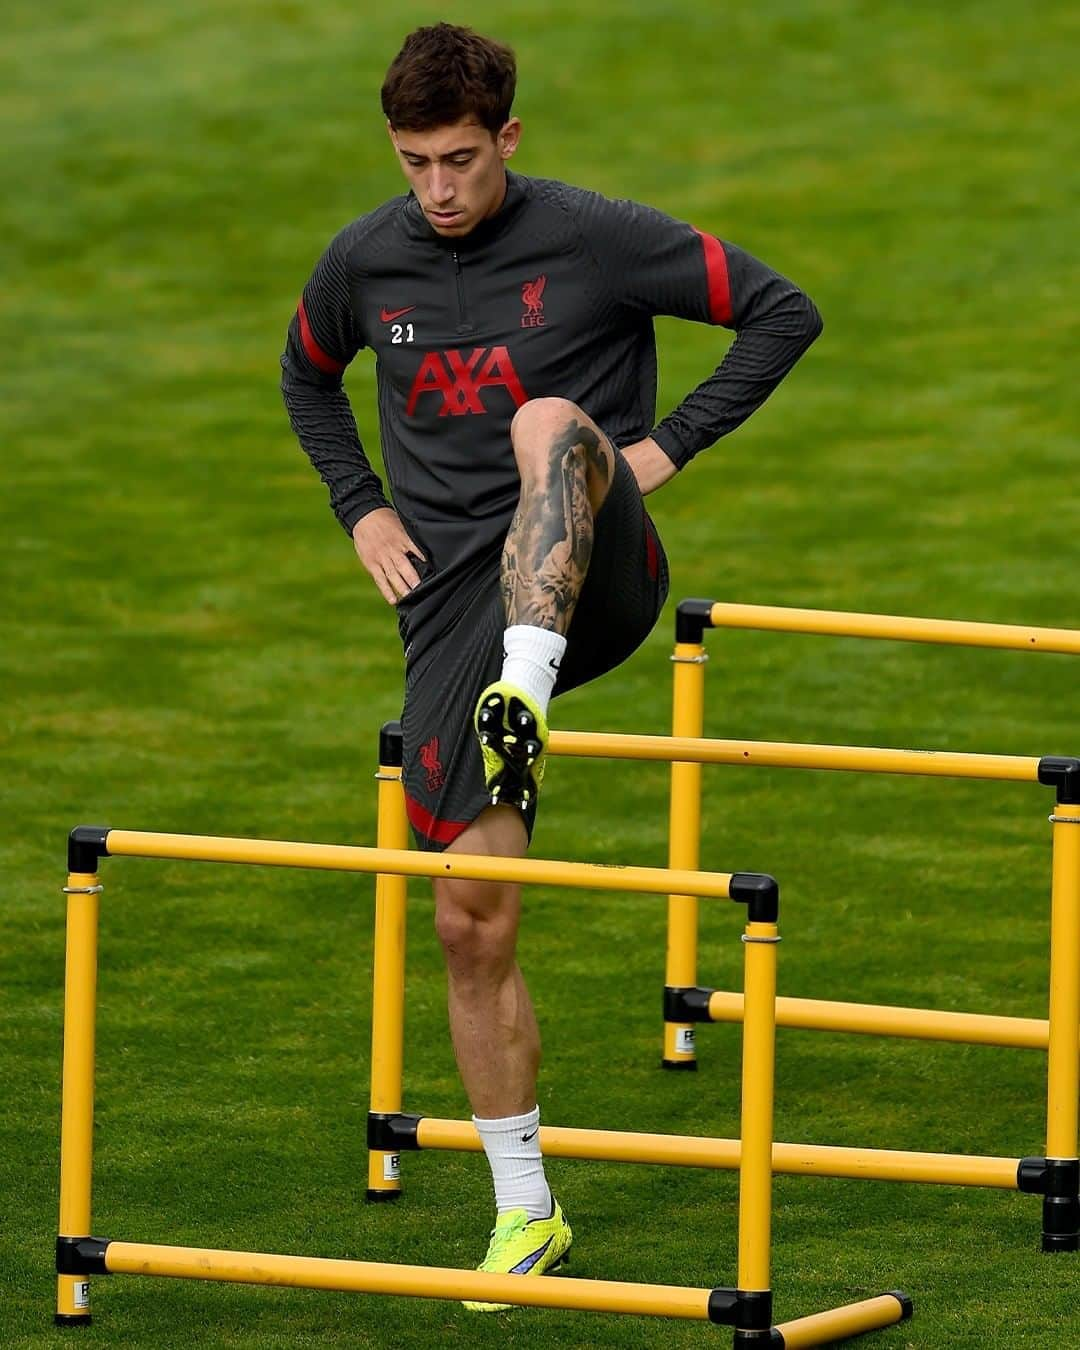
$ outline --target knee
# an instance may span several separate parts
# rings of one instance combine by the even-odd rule
[[[517,453],[538,444],[548,451],[560,433],[580,422],[591,423],[581,408],[570,400],[559,397],[541,397],[527,401],[518,408],[511,422],[510,432],[512,445]]]
[[[504,968],[513,961],[516,944],[517,920],[517,907],[469,887],[468,883],[457,882],[440,885],[436,898],[435,917],[436,933],[448,961],[456,969],[467,969],[479,972]]]
[[[614,475],[615,457],[611,445],[589,417],[578,405],[567,399],[549,397],[531,400],[519,407],[511,425],[511,437],[514,455],[522,480],[547,482],[553,466],[571,467],[579,466],[584,470],[589,489],[590,503],[594,512],[599,509]]]

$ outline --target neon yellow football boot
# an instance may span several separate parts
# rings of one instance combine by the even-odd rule
[[[549,1218],[529,1220],[525,1208],[513,1209],[499,1216],[491,1235],[487,1254],[478,1269],[483,1272],[533,1276],[548,1273],[567,1260],[573,1235],[559,1204],[553,1199],[553,1213]],[[468,1301],[464,1301],[464,1306],[471,1311],[481,1312],[503,1311],[514,1305]]]
[[[549,732],[545,717],[531,697],[515,686],[498,680],[483,691],[477,705],[474,722],[482,753],[485,781],[493,805],[508,804],[526,810],[535,802],[543,777]]]

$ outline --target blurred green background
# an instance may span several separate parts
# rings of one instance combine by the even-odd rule
[[[51,1324],[56,1201],[65,833],[76,824],[370,843],[377,726],[400,710],[401,660],[393,618],[360,569],[288,427],[276,385],[285,329],[308,270],[339,226],[402,189],[377,109],[380,80],[406,31],[448,17],[512,42],[520,60],[521,171],[646,200],[749,249],[805,286],[825,315],[825,334],[766,408],[649,501],[672,560],[673,599],[686,596],[1080,627],[1072,568],[1077,545],[1078,15],[1075,5],[794,0],[731,6],[635,3],[371,6],[288,2],[6,3],[0,59],[3,513],[0,788],[7,823],[0,950],[0,1201],[4,1223],[0,1342],[14,1347],[62,1344]],[[393,1208],[363,1206],[371,886],[365,879],[120,861],[103,865],[95,1231],[118,1238],[470,1266],[482,1255],[491,1213],[481,1160],[428,1153],[406,1158],[406,1199]],[[707,774],[705,866],[775,872],[785,891],[781,993],[1045,1016],[1049,797],[1032,788],[719,769]],[[896,1286],[916,1298],[916,1320],[875,1337],[882,1348],[1063,1346],[1080,1340],[1076,1258],[1039,1256],[1037,1199],[982,1191],[781,1178],[776,1184],[774,1286],[781,1321]],[[1077,666],[1068,659],[736,633],[710,638],[709,734],[1037,754],[1077,752]],[[651,898],[530,893],[521,950],[546,1035],[541,1103],[547,1123],[728,1135],[737,1131],[738,1031],[703,1027],[697,1076],[658,1073],[664,906]],[[1040,1054],[789,1033],[779,1037],[778,1139],[1022,1156],[1044,1150],[1045,1064]],[[120,1279],[95,1281],[88,1345],[692,1346],[727,1343],[728,1332],[696,1325],[528,1311],[480,1321],[449,1304]],[[573,1274],[708,1286],[735,1279],[735,1179],[725,1174],[553,1162],[549,1170],[578,1233]],[[551,767],[535,854],[662,864],[667,830],[664,769],[561,762]],[[443,981],[426,887],[412,887],[406,1108],[426,1114],[465,1115],[446,1036]],[[663,732],[669,721],[673,609],[626,667],[557,705],[558,726]],[[661,321],[662,412],[713,367],[727,338],[713,329]],[[717,905],[703,919],[701,982],[738,985],[738,920]],[[366,446],[376,449],[372,365],[361,355],[347,379]]]

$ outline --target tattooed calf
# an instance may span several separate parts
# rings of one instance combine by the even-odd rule
[[[554,439],[543,476],[523,475],[521,498],[506,538],[502,560],[501,585],[508,624],[530,624],[566,634],[589,565],[593,538],[593,513],[587,486],[590,468],[606,486],[612,470],[596,430],[573,419]]]

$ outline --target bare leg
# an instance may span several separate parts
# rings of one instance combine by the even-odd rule
[[[536,1082],[540,1059],[540,1037],[531,1001],[515,956],[520,907],[520,886],[467,880],[437,879],[434,884],[436,903],[436,928],[446,956],[448,975],[448,1005],[452,1041],[461,1077],[475,1116],[492,1119],[526,1113],[537,1103]],[[520,813],[512,807],[490,807],[484,810],[450,847],[459,852],[514,857],[524,856],[528,840]]]
[[[609,490],[614,474],[614,450],[598,426],[576,405],[561,398],[532,399],[518,410],[510,431],[521,480],[519,505],[508,532],[502,560],[501,580],[508,625],[531,625],[566,635],[591,557],[594,517]]]

